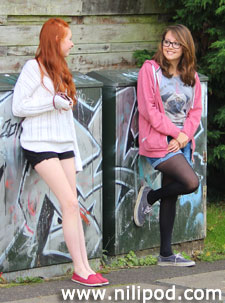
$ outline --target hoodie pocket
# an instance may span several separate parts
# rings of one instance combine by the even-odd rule
[[[146,138],[142,141],[144,146],[145,150],[150,151],[154,150],[155,151],[160,150],[164,150],[168,148],[167,136],[160,133],[150,126],[149,132]]]

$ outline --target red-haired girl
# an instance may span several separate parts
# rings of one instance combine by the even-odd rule
[[[176,210],[176,203],[178,195],[187,194],[195,191],[199,185],[199,180],[191,165],[191,159],[195,148],[194,135],[200,123],[202,106],[201,101],[201,88],[199,79],[196,70],[196,63],[194,43],[190,31],[183,25],[174,25],[168,27],[163,34],[158,50],[152,60],[145,62],[140,70],[138,78],[138,98],[139,120],[139,153],[144,156],[151,165],[162,173],[162,188],[154,190],[147,186],[142,186],[139,192],[134,211],[134,220],[137,226],[141,227],[144,224],[146,215],[151,211],[152,207],[157,200],[160,200],[160,254],[158,258],[158,264],[162,266],[194,266],[195,262],[184,258],[179,254],[173,254],[171,246],[171,240]]]
[[[22,133],[20,138],[25,157],[36,171],[44,180],[58,199],[61,207],[62,215],[62,222],[65,241],[73,261],[74,269],[72,280],[83,285],[94,286],[99,286],[108,284],[108,280],[97,274],[90,268],[87,256],[83,230],[77,196],[76,185],[76,171],[82,170],[82,164],[77,143],[76,135],[74,127],[72,110],[73,106],[76,102],[75,97],[75,86],[66,62],[65,57],[69,55],[70,50],[73,46],[71,30],[66,22],[58,18],[51,18],[43,26],[40,33],[40,41],[35,58],[28,61],[24,66],[15,87],[12,108],[14,115],[25,118],[22,123]]]

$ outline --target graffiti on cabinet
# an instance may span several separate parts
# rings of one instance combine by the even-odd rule
[[[115,166],[116,174],[115,185],[116,199],[115,203],[116,237],[116,248],[118,253],[124,253],[132,249],[142,249],[151,247],[156,245],[159,240],[159,235],[155,239],[149,240],[148,236],[142,232],[143,241],[135,241],[137,233],[140,237],[138,228],[135,228],[132,220],[133,214],[133,205],[137,196],[137,192],[141,185],[147,184],[155,189],[161,187],[161,178],[160,173],[152,169],[144,157],[138,157],[138,115],[136,97],[136,88],[132,87],[117,88],[116,103],[116,135]],[[194,154],[195,162],[194,168],[198,175],[200,180],[200,186],[196,192],[192,194],[183,196],[178,199],[179,219],[184,223],[180,225],[179,220],[175,226],[175,238],[177,242],[187,239],[202,237],[204,229],[204,214],[202,198],[203,187],[205,183],[205,164],[202,157],[203,151],[205,147],[205,138],[206,130],[205,121],[207,113],[203,111],[202,120],[198,130],[195,136],[197,148]],[[147,232],[150,229],[154,228],[154,234],[158,232],[159,210],[159,202],[157,202],[153,212],[142,230]]]
[[[0,271],[11,271],[71,261],[63,237],[61,211],[57,200],[54,195],[42,180],[31,167],[24,158],[20,146],[19,140],[22,129],[20,119],[13,116],[11,110],[12,96],[13,92],[0,92],[0,187],[1,191],[0,198],[1,211],[0,218]],[[90,258],[99,256],[101,252],[102,233],[101,228],[101,208],[102,174],[101,165],[102,161],[101,146],[101,134],[97,130],[101,129],[101,114],[102,102],[101,98],[94,102],[94,106],[88,105],[79,97],[77,108],[74,112],[74,122],[77,134],[84,170],[77,175],[77,184],[78,198],[85,236],[88,254]]]

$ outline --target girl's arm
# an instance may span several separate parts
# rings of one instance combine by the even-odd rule
[[[13,101],[12,110],[15,116],[23,117],[34,116],[38,115],[47,111],[51,111],[55,109],[53,105],[53,98],[54,92],[50,93],[48,90],[43,87],[43,94],[39,96],[34,96],[35,90],[41,88],[41,77],[38,64],[35,60],[29,60],[24,66],[18,79],[14,89]]]

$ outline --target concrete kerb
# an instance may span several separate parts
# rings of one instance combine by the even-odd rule
[[[16,278],[34,277],[38,277],[42,278],[47,281],[50,280],[58,279],[62,279],[69,276],[70,275],[72,275],[73,269],[73,263],[69,262],[71,263],[66,263],[39,267],[23,270],[11,272],[3,273],[3,276],[6,281],[10,283],[11,282],[16,280]],[[94,260],[89,260],[91,267],[95,270],[99,269],[100,263],[100,259],[92,259]]]

